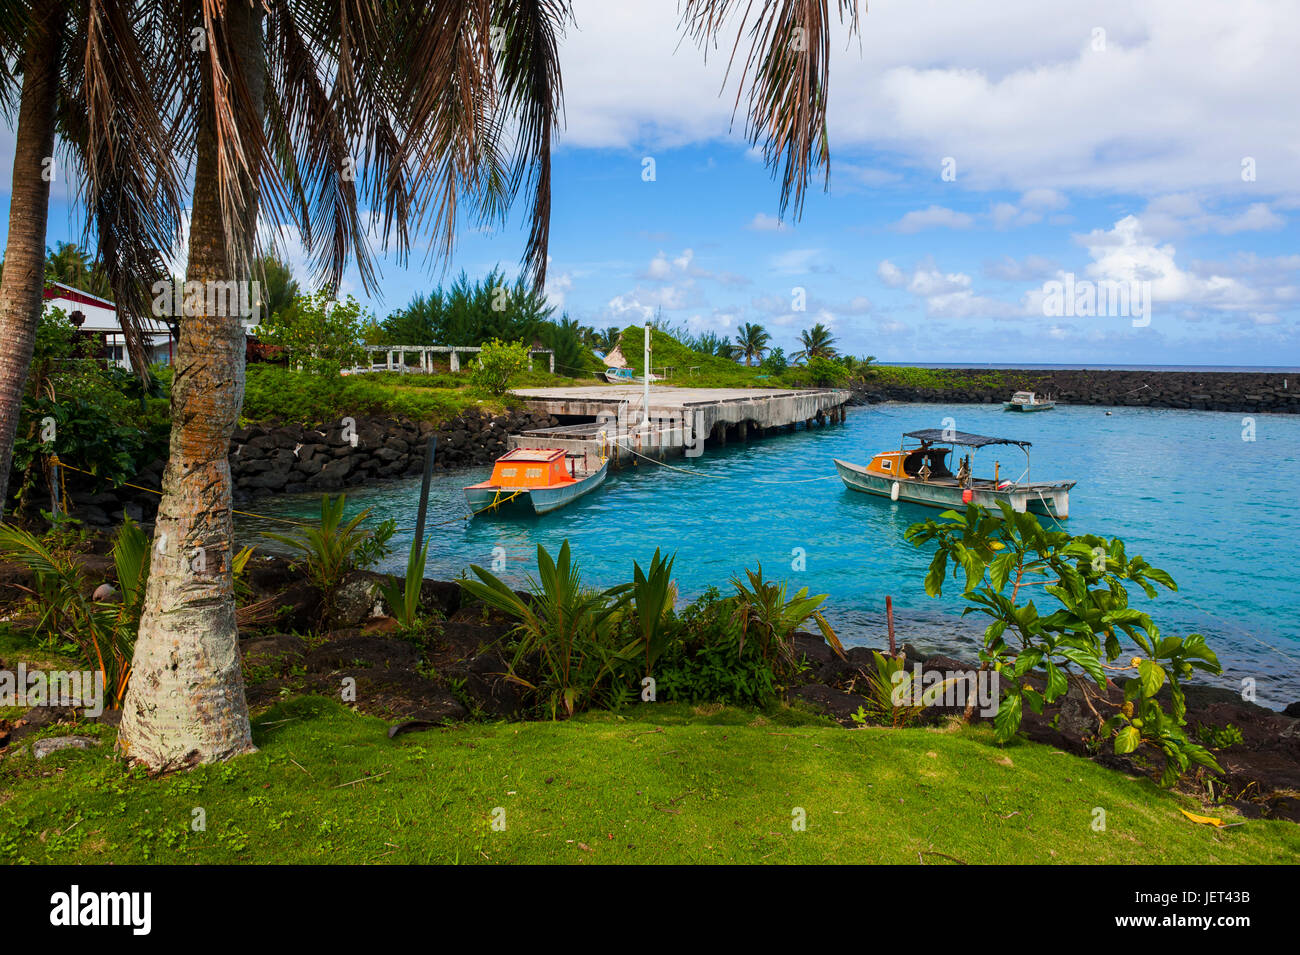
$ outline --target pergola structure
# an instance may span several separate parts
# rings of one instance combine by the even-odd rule
[[[371,357],[371,364],[353,371],[364,371],[375,370],[378,364],[372,357],[377,354],[384,354],[383,369],[391,371],[409,371],[414,369],[406,364],[406,356],[413,353],[419,355],[419,371],[423,373],[431,373],[433,369],[432,354],[444,354],[449,355],[450,372],[458,372],[460,368],[459,355],[469,353],[477,353],[482,350],[481,346],[391,345],[378,346],[365,346],[367,352]],[[555,374],[555,357],[553,349],[535,348],[529,350],[530,359],[537,355],[547,355],[549,359],[549,373]]]

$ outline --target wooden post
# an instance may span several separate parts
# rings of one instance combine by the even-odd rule
[[[887,594],[886,599],[886,606],[887,624],[889,647],[891,657],[896,657],[897,653],[892,608],[892,599]]]
[[[415,535],[416,546],[422,549],[429,496],[437,442],[437,435],[435,431],[429,435],[420,498],[419,502]]]

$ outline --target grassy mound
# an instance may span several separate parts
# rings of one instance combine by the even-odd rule
[[[1254,822],[1224,830],[1193,824],[1178,811],[1192,802],[1055,749],[1028,743],[997,749],[985,730],[842,730],[790,709],[763,715],[726,708],[649,704],[620,715],[595,715],[564,723],[468,724],[388,739],[382,721],[356,715],[332,701],[304,696],[281,704],[255,719],[256,754],[160,780],[128,772],[110,754],[111,730],[90,727],[102,744],[90,750],[63,750],[37,763],[28,752],[0,760],[0,861],[50,863],[670,862],[1109,863],[1294,863],[1300,855],[1300,827],[1281,822]],[[1107,813],[1104,833],[1091,828],[1098,806]],[[201,808],[207,829],[191,828]],[[791,827],[802,810],[806,830]]]
[[[692,349],[661,329],[652,329],[651,336],[652,350],[651,363],[657,374],[666,367],[672,369],[665,384],[686,387],[781,387],[780,382],[775,378],[767,377],[758,367],[747,367],[730,359],[709,355]],[[639,375],[644,371],[644,326],[630,325],[622,331],[620,341],[620,349],[629,366]]]

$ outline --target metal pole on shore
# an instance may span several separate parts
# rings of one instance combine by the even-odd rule
[[[642,429],[649,429],[649,400],[651,352],[651,323],[647,320],[644,327],[644,368],[643,389],[644,393],[643,406],[643,416]]]
[[[427,449],[415,534],[415,539],[419,548],[423,548],[424,532],[431,481],[437,441],[437,432],[430,434]]]

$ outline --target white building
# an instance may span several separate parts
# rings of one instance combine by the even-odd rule
[[[44,308],[47,314],[54,309],[61,309],[80,332],[99,341],[101,346],[97,356],[129,370],[131,366],[125,339],[113,302],[61,283],[47,281],[44,290]],[[165,324],[150,320],[146,324],[146,352],[151,363],[171,364],[174,352],[174,338]]]

